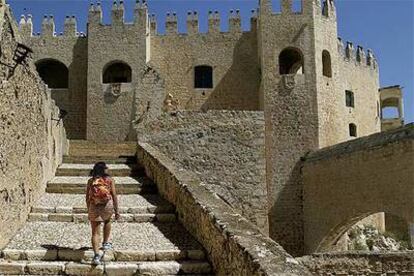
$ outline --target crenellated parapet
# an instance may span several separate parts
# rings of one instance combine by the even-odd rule
[[[23,36],[24,37],[28,37],[32,36],[33,32],[33,28],[32,15],[28,13],[27,18],[25,15],[21,15],[20,22],[19,20],[19,25],[20,31]]]
[[[125,22],[125,5],[123,0],[117,1],[113,1],[111,12],[111,26],[122,26],[127,24],[132,25]],[[103,12],[101,2],[91,3],[89,10],[88,19],[89,24],[94,25],[103,25],[102,19],[103,17]],[[147,17],[147,11],[148,9],[146,0],[137,0],[134,9],[134,24],[144,25],[146,21]]]
[[[33,31],[33,19],[31,14],[26,15],[21,15],[19,23],[20,31],[23,37],[55,37],[59,36],[70,37],[83,37],[86,35],[83,33],[78,33],[77,28],[77,21],[75,15],[70,15],[72,16],[67,15],[64,22],[64,31],[60,33],[56,33],[55,22],[53,15],[44,15],[42,23],[41,32],[34,34]]]
[[[167,13],[166,24],[166,34],[169,35],[177,34],[178,32],[178,18],[176,13],[174,12],[172,13]]]
[[[378,66],[377,61],[371,49],[369,49],[365,52],[364,48],[358,44],[356,48],[352,42],[348,41],[344,44],[344,43],[341,38],[338,38],[338,51],[340,55],[344,60],[349,62],[353,62],[357,65],[364,65],[376,70],[378,69]]]
[[[208,32],[211,33],[220,33],[220,15],[218,11],[214,11],[214,12],[210,10],[209,12],[208,19]]]
[[[55,36],[55,24],[53,15],[48,15],[50,16],[44,15],[44,17],[42,23],[42,32],[43,36],[50,37]]]
[[[230,10],[228,16],[228,25],[229,27],[228,32],[223,32],[221,29],[221,14],[217,11],[208,11],[208,34],[221,34],[242,33],[242,19],[241,15],[240,10]],[[199,13],[196,11],[188,11],[187,14],[186,23],[187,33],[180,33],[180,35],[186,34],[193,35],[200,34],[199,21]],[[177,35],[179,34],[178,17],[175,12],[168,12],[166,15],[165,31],[165,35],[170,36]],[[153,15],[148,16],[148,24],[149,30],[152,35],[162,35],[157,33],[157,18],[155,14],[151,14]],[[251,10],[251,17],[250,21],[251,25],[251,30],[256,30],[258,14],[258,10]]]
[[[229,23],[229,31],[232,32],[240,32],[242,31],[241,26],[241,18],[240,11],[238,8],[236,11],[232,10],[230,10]]]
[[[199,21],[198,12],[196,11],[188,11],[187,16],[187,31],[189,35],[195,34],[199,33]]]
[[[336,14],[336,10],[334,2],[334,0],[322,0],[321,4],[322,6],[322,15],[326,17],[331,17],[335,15]]]

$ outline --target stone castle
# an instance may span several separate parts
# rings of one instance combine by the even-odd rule
[[[62,247],[46,250],[38,245],[21,246],[25,240],[14,232],[31,233],[38,227],[48,233],[57,227],[86,232],[82,208],[75,204],[74,196],[81,194],[89,164],[99,160],[116,163],[111,170],[117,177],[126,203],[124,227],[128,228],[135,223],[173,223],[177,232],[188,231],[194,240],[183,241],[160,226],[169,241],[150,235],[155,252],[153,259],[134,247],[136,243],[120,240],[120,248],[110,259],[114,275],[190,273],[228,275],[322,275],[326,273],[380,272],[414,273],[414,256],[412,251],[395,253],[392,258],[388,253],[335,254],[330,251],[343,249],[347,231],[361,219],[379,228],[404,235],[414,246],[414,158],[414,126],[404,126],[402,92],[400,86],[381,88],[379,84],[379,65],[372,51],[338,38],[336,8],[334,0],[303,0],[299,11],[292,8],[292,0],[281,0],[280,12],[275,12],[270,0],[260,0],[258,9],[252,11],[250,31],[242,31],[240,11],[229,11],[229,31],[222,32],[219,12],[209,11],[207,34],[199,31],[198,12],[187,12],[187,33],[178,33],[178,19],[175,13],[167,14],[165,35],[157,33],[157,16],[148,14],[148,3],[139,1],[135,5],[133,22],[124,22],[124,2],[115,0],[111,9],[111,25],[102,24],[103,10],[99,3],[91,4],[88,15],[87,34],[78,33],[75,16],[66,16],[63,33],[57,34],[53,16],[44,16],[41,33],[34,35],[31,15],[22,15],[18,27],[7,4],[1,0],[0,11],[1,54],[0,59],[0,90],[5,96],[0,106],[5,124],[0,136],[5,142],[0,147],[0,170],[8,182],[0,182],[0,200],[4,198],[5,208],[0,213],[0,227],[11,225],[0,237],[0,258],[14,260],[12,264],[0,261],[0,273],[37,274],[47,270],[67,274],[92,273],[90,266],[77,264],[87,256],[74,243],[55,243]],[[133,215],[139,201],[154,204],[167,212]],[[398,117],[384,118],[382,110],[388,107],[398,108]],[[155,192],[161,197],[155,201],[146,196]],[[21,105],[21,97],[30,98],[30,104]],[[133,202],[126,194],[138,196]],[[139,263],[122,265],[126,260]],[[152,233],[154,229],[138,226]],[[192,244],[191,251],[184,244]],[[80,245],[88,241],[77,240]]]

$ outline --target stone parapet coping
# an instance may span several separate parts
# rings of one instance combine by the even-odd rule
[[[204,187],[193,173],[180,168],[170,159],[154,147],[147,143],[139,142],[137,149],[138,158],[149,176],[157,185],[160,195],[170,202],[175,205],[179,220],[186,228],[204,247],[217,275],[250,275],[311,275],[305,267],[301,265],[278,244],[261,233],[259,229]]]
[[[414,122],[403,127],[383,132],[376,133],[371,135],[342,143],[332,146],[328,147],[312,152],[305,157],[306,162],[312,162],[330,158],[337,157],[359,151],[366,151],[373,150],[384,147],[389,144],[400,142],[409,141],[414,141]]]
[[[311,271],[317,275],[337,273],[343,275],[347,275],[352,272],[365,273],[372,273],[372,275],[381,275],[384,273],[395,273],[395,275],[414,275],[414,251],[399,251],[397,252],[343,252],[319,253],[299,258],[296,259],[307,266]]]

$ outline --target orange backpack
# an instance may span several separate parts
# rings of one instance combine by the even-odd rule
[[[91,202],[95,204],[105,204],[112,198],[111,193],[111,182],[110,178],[106,178],[100,177],[95,179],[94,179],[91,185],[89,193],[89,197]]]

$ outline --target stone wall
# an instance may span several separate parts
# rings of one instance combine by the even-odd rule
[[[169,33],[165,35],[151,34],[150,43],[150,54],[147,58],[165,81],[166,91],[174,96],[179,102],[179,110],[201,110],[216,109],[239,110],[259,110],[259,99],[260,71],[257,48],[257,34],[255,29],[249,32],[243,32],[239,29],[227,33],[214,31],[203,34],[198,32],[186,34]],[[213,67],[213,89],[196,89],[194,85],[194,66],[207,65]]]
[[[46,186],[46,182],[54,176],[55,169],[61,162],[62,156],[66,149],[66,135],[61,123],[51,120],[59,117],[59,111],[51,97],[50,91],[40,79],[37,74],[33,63],[29,57],[21,64],[16,64],[13,58],[17,44],[21,39],[9,9],[4,2],[0,0],[0,41],[1,45],[0,56],[0,142],[0,227],[1,231],[0,240],[0,248],[3,247],[25,221],[31,206],[43,192]]]
[[[65,35],[55,36],[50,33],[45,33],[38,36],[24,36],[24,41],[28,46],[32,48],[34,52],[33,56],[35,63],[50,60],[55,60],[63,63],[69,69],[69,86],[67,91],[56,89],[52,90],[52,97],[60,108],[66,110],[68,113],[64,120],[64,124],[69,139],[86,139],[86,119],[87,87],[87,38],[75,36],[75,33],[66,33]]]
[[[307,267],[315,275],[414,275],[414,252],[410,251],[405,252],[387,253],[347,253],[317,254],[296,259],[301,263]]]
[[[311,274],[273,240],[263,235],[259,229],[214,195],[201,184],[196,175],[184,169],[157,149],[146,143],[139,142],[137,152],[139,160],[144,167],[148,175],[157,185],[160,194],[169,201],[175,205],[179,220],[186,228],[204,247],[217,275],[253,276],[258,275],[309,275]]]
[[[399,129],[375,134],[319,150],[308,155],[302,169],[304,193],[304,211],[305,249],[308,253],[329,251],[341,235],[357,222],[370,215],[382,212],[400,217],[408,226],[405,232],[409,232],[410,225],[414,225],[414,176],[413,172],[414,164],[414,124]],[[411,233],[411,242],[414,243],[414,233]]]
[[[194,172],[202,182],[205,187],[259,227],[264,233],[268,234],[267,209],[267,191],[265,177],[264,119],[263,112],[233,111],[210,111],[206,112],[180,112],[170,115],[166,113],[155,121],[151,121],[142,127],[138,136],[141,141],[145,141],[157,148],[185,169]]]

